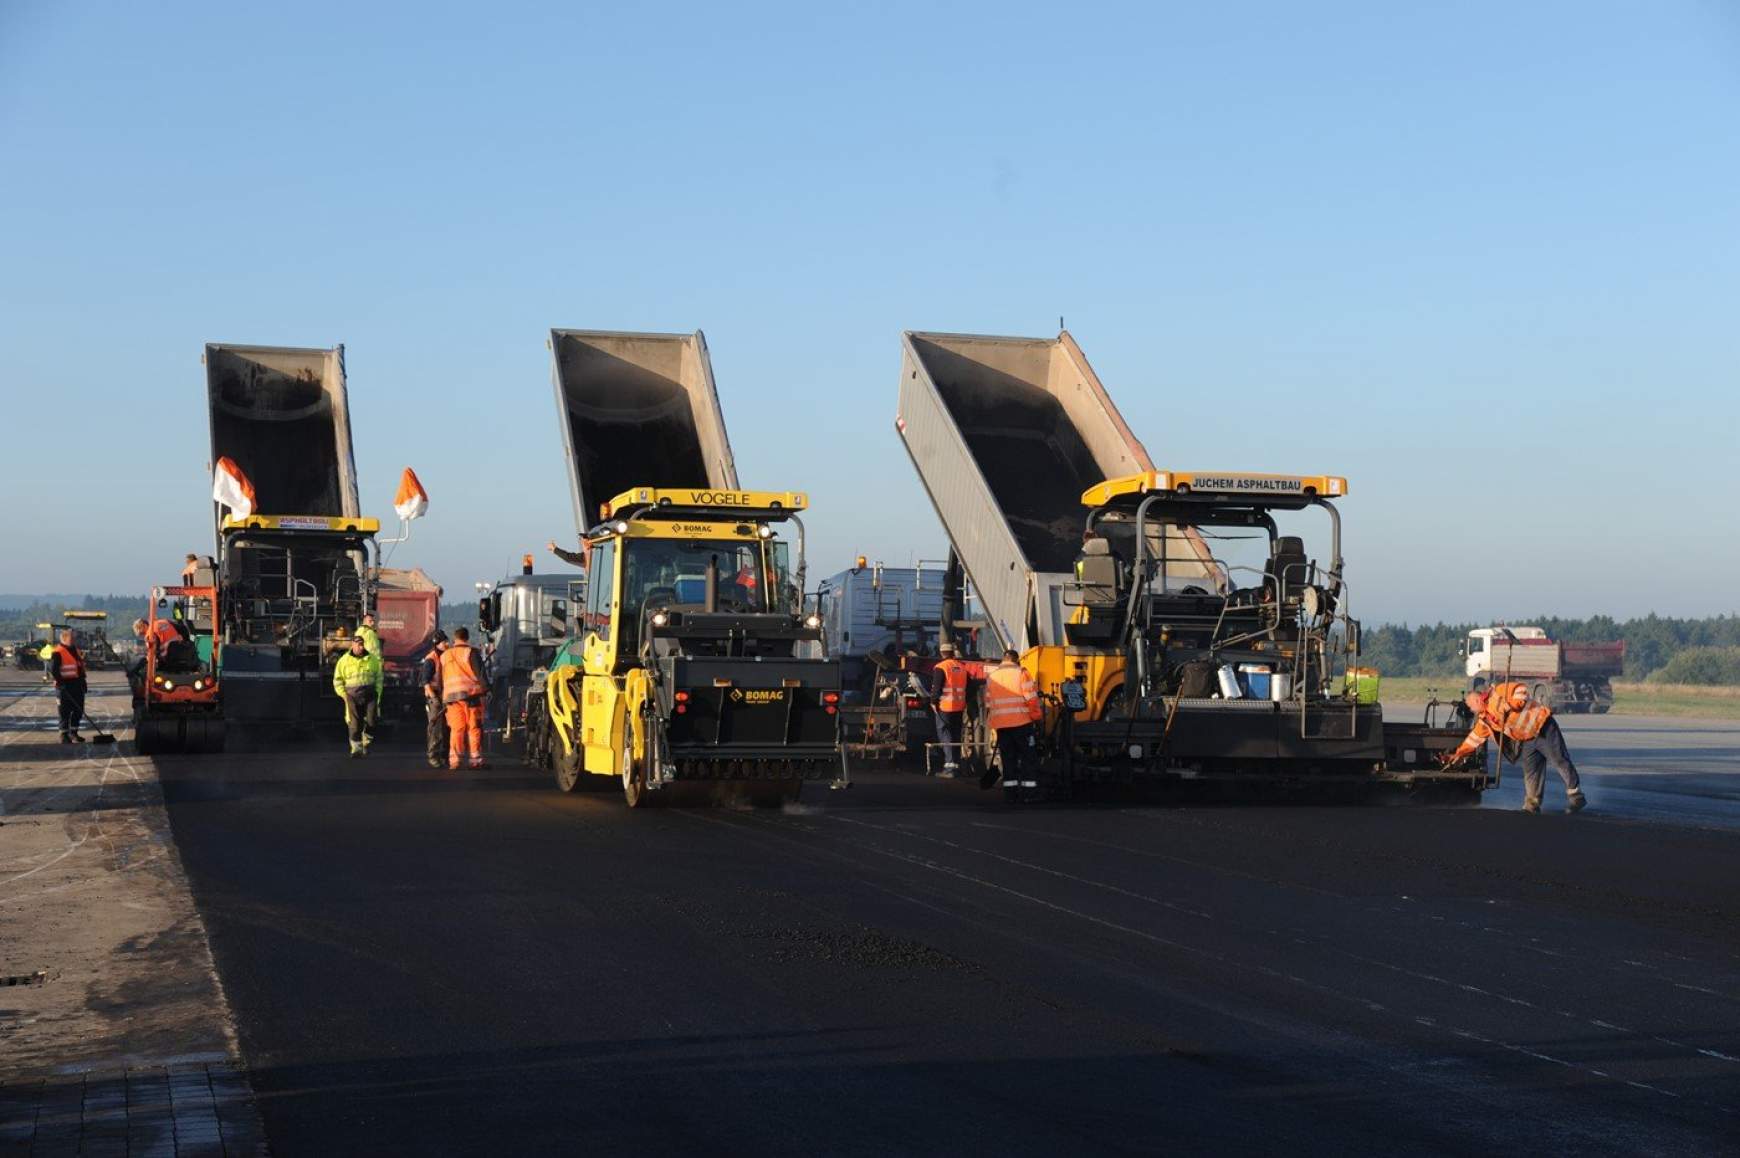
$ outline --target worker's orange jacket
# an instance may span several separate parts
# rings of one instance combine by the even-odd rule
[[[160,659],[170,644],[179,641],[182,637],[173,623],[167,620],[156,620],[147,627],[142,641],[153,648]]]
[[[54,645],[51,674],[57,684],[85,678],[86,674],[85,663],[75,650],[63,644]]]
[[[936,664],[935,671],[942,673],[942,688],[936,702],[936,710],[945,713],[956,713],[965,711],[969,671],[965,663],[951,656]]]
[[[987,725],[994,730],[1017,728],[1039,720],[1043,715],[1039,700],[1037,687],[1031,675],[1023,668],[1014,664],[1001,664],[988,672],[986,678]]]
[[[465,643],[453,643],[440,654],[439,664],[440,682],[443,702],[449,704],[484,695],[485,689],[476,667],[473,648]]]
[[[1487,707],[1483,710],[1470,733],[1451,756],[1457,758],[1470,754],[1495,735],[1517,742],[1526,742],[1536,738],[1552,715],[1549,707],[1528,699],[1525,686],[1517,683],[1502,683],[1490,688],[1487,699]]]

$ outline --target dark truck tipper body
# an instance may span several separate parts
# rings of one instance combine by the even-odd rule
[[[1023,750],[1001,773],[1005,790],[1018,799],[1068,792],[1075,784],[1190,781],[1363,789],[1381,783],[1476,792],[1490,783],[1484,765],[1439,766],[1461,733],[1427,723],[1385,725],[1380,704],[1362,698],[1358,679],[1358,624],[1347,617],[1338,510],[1347,483],[1340,477],[1156,470],[1071,337],[1028,339],[909,332],[904,335],[897,428],[980,602],[997,650],[1013,647],[1042,695],[1035,760]],[[1294,524],[1302,517],[1329,531],[1325,551],[1314,559]],[[970,692],[966,728],[971,748],[990,750]]]
[[[1611,679],[1624,674],[1625,642],[1566,643],[1549,638],[1545,630],[1536,626],[1497,627],[1472,630],[1463,648],[1468,686],[1473,691],[1495,682],[1522,682],[1529,686],[1532,698],[1556,711],[1601,714],[1610,710],[1613,702]]]
[[[1060,642],[1069,613],[1062,601],[1083,536],[1082,492],[1106,479],[1153,469],[1153,463],[1116,408],[1079,346],[1066,331],[1051,339],[908,332],[902,338],[903,356],[896,427],[978,598],[994,639],[979,641],[982,652]],[[1199,564],[1200,544],[1180,535],[1167,548],[1180,575]]]
[[[587,557],[584,607],[570,617],[572,636],[527,691],[526,760],[552,771],[561,790],[619,782],[630,807],[668,796],[671,786],[690,783],[763,803],[795,798],[804,780],[845,781],[839,745],[840,665],[821,656],[821,619],[802,608],[802,493],[740,490],[703,335],[554,330],[549,344],[577,527]],[[794,527],[797,563],[780,530]]]
[[[307,724],[339,718],[330,682],[334,663],[370,602],[369,584],[377,522],[360,516],[342,345],[329,349],[207,344],[204,355],[213,463],[229,457],[256,489],[255,513],[245,520],[229,519],[214,502],[222,664],[219,676],[224,717],[229,721]]]
[[[384,677],[382,716],[388,719],[422,718],[424,699],[419,678],[421,662],[432,646],[434,633],[438,629],[441,588],[420,568],[406,569],[381,567],[374,574],[373,607],[382,650]]]
[[[599,522],[601,505],[615,496],[638,486],[686,487],[736,490],[738,482],[704,336],[699,330],[689,335],[556,329],[551,334],[552,369],[577,528],[581,534]]]

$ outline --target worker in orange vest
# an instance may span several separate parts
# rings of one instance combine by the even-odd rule
[[[133,625],[134,634],[140,639],[142,647],[154,650],[156,659],[160,662],[164,659],[170,645],[181,640],[182,635],[173,622],[166,619],[160,619],[152,623],[142,618],[136,620]]]
[[[56,688],[61,743],[83,742],[77,730],[84,714],[87,690],[87,678],[85,661],[75,645],[73,632],[69,629],[60,632],[59,643],[53,647],[47,667],[47,672]]]
[[[454,630],[452,642],[440,655],[439,664],[441,696],[444,704],[449,735],[448,769],[459,768],[463,748],[469,750],[469,766],[474,769],[486,768],[482,755],[482,727],[487,690],[481,658],[469,643],[469,631],[463,626]]]
[[[1502,758],[1521,764],[1524,777],[1523,811],[1538,814],[1544,793],[1545,767],[1550,764],[1565,783],[1567,795],[1566,811],[1573,814],[1586,806],[1586,799],[1580,788],[1580,779],[1556,720],[1547,706],[1531,700],[1526,685],[1508,681],[1467,695],[1464,701],[1476,717],[1474,727],[1458,748],[1445,755],[1445,764],[1453,763],[1479,749],[1482,744],[1497,737]]]
[[[1036,740],[1035,725],[1043,716],[1036,684],[1032,677],[1019,663],[1019,654],[1013,649],[1007,649],[999,663],[986,674],[986,723],[996,734],[1004,788],[1036,788],[1037,780],[1031,778]],[[994,770],[988,769],[980,781],[981,788],[989,788],[997,782]]]
[[[944,762],[939,777],[954,778],[958,771],[958,756],[966,706],[969,675],[968,665],[959,659],[953,643],[942,643],[938,649],[940,660],[932,670],[929,691],[935,717],[937,741],[942,751]]]
[[[140,652],[137,658],[129,663],[125,670],[135,705],[143,699],[145,674],[148,658],[154,658],[159,665],[165,660],[170,645],[181,640],[182,636],[173,623],[167,620],[158,620],[153,624],[142,617],[133,621],[132,630],[140,642]]]

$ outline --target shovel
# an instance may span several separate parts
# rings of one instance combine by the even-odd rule
[[[83,714],[83,718],[94,730],[92,742],[98,744],[116,744],[116,738],[111,734],[102,731],[86,710]]]

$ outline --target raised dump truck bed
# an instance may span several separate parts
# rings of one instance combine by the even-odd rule
[[[361,516],[349,413],[343,348],[298,348],[212,343],[204,351],[213,462],[230,457],[253,484],[257,504],[249,519],[225,521],[223,508],[213,504],[218,543],[217,602],[220,612],[222,714],[229,723],[331,723],[335,700],[329,683],[335,661],[370,604],[367,579],[377,524]]]
[[[1001,645],[1021,648],[1060,641],[1068,612],[1061,604],[1061,587],[1070,581],[1084,526],[1083,491],[1105,480],[1155,468],[1147,452],[1125,422],[1073,337],[1066,331],[1051,339],[914,332],[904,333],[897,428]],[[1193,547],[1180,541],[1173,557],[1193,557]]]
[[[296,348],[207,343],[204,354],[213,463],[220,457],[232,458],[253,484],[261,513],[353,517],[361,515],[349,417],[343,348]],[[221,520],[221,511],[214,505],[214,515]]]
[[[716,391],[707,345],[703,333],[675,334],[554,329],[551,333],[552,370],[578,532],[582,534],[599,522],[602,502],[651,480],[661,486],[736,489],[737,475]]]

